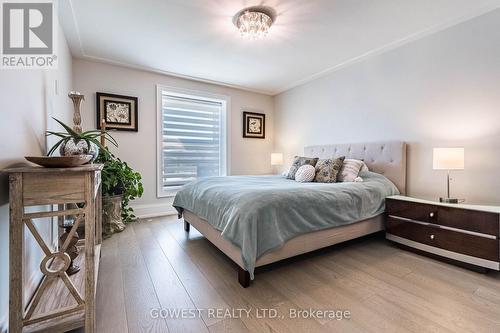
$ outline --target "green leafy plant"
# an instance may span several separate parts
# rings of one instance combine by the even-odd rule
[[[47,154],[47,156],[51,156],[56,150],[59,147],[63,144],[66,144],[69,140],[73,139],[76,143],[82,140],[86,142],[88,147],[90,148],[90,144],[91,142],[97,145],[101,151],[105,149],[100,143],[98,139],[102,133],[100,130],[92,130],[81,133],[76,132],[69,126],[65,124],[61,121],[55,118],[52,118],[57,122],[67,131],[63,132],[45,131],[47,136],[53,135],[62,138],[58,141],[54,145]],[[104,131],[104,136],[106,141],[112,144],[117,147],[117,143],[113,137],[108,133]]]
[[[134,221],[136,217],[131,207],[129,207],[129,202],[142,196],[143,192],[142,178],[140,173],[135,171],[125,162],[116,157],[106,148],[100,150],[96,163],[101,163],[105,165],[101,173],[102,187],[103,196],[122,195],[122,211],[121,213],[123,222],[128,223]]]

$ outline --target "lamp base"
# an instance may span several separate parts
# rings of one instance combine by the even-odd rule
[[[455,198],[446,198],[440,197],[439,201],[442,203],[456,204],[459,203],[459,199]]]

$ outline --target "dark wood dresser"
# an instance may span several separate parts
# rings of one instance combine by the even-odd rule
[[[500,270],[500,207],[457,204],[445,204],[402,196],[391,196],[386,199],[386,239],[417,250],[421,253],[427,253],[453,261],[487,269]]]

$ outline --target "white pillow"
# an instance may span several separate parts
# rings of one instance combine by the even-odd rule
[[[364,162],[360,160],[352,159],[345,159],[343,165],[337,178],[339,182],[354,182],[363,166],[364,165],[366,166]]]
[[[311,165],[302,165],[296,172],[295,177],[295,181],[300,182],[311,182],[314,180],[315,174],[315,167]]]

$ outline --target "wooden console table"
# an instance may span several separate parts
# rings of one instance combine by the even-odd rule
[[[72,168],[52,168],[30,167],[8,169],[10,189],[10,298],[9,330],[11,333],[32,332],[61,332],[85,326],[85,333],[95,333],[95,295],[102,237],[101,222],[101,198],[100,173],[103,165],[94,164]],[[40,269],[44,276],[36,291],[27,304],[23,304],[24,295],[23,291],[24,241],[25,225],[31,233],[45,255],[40,264]],[[40,235],[32,219],[57,217],[62,220],[66,216],[73,216],[75,221],[65,242],[53,252]],[[79,272],[69,277],[66,271],[70,264],[70,256],[64,252],[68,246],[71,237],[83,221],[85,228],[85,237],[78,242],[79,254],[74,263],[82,268]],[[57,205],[59,209],[55,211],[25,212],[25,206]],[[74,203],[77,208],[65,209],[66,204]]]

